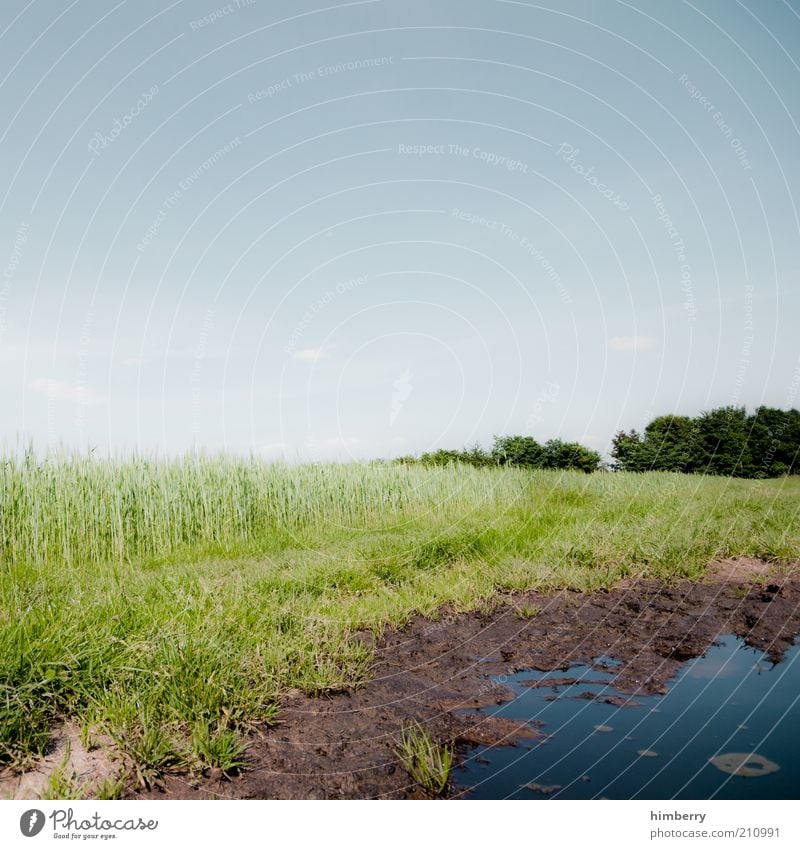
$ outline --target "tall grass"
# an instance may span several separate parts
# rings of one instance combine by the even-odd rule
[[[165,556],[194,547],[220,549],[288,543],[308,529],[357,527],[394,521],[408,511],[494,507],[524,495],[525,477],[513,474],[497,475],[487,488],[488,478],[478,470],[454,466],[431,474],[424,469],[409,469],[393,464],[291,466],[223,456],[191,455],[171,461],[136,458],[122,461],[50,456],[38,461],[30,451],[24,457],[4,460],[0,473],[0,544],[6,562],[49,563],[126,563]]]
[[[191,456],[178,460],[36,457],[30,453],[1,462],[0,484],[0,760],[20,765],[43,752],[54,722],[67,714],[115,739],[144,783],[171,769],[236,768],[245,756],[242,734],[253,722],[273,719],[281,693],[291,686],[317,693],[356,685],[369,676],[371,655],[353,632],[401,624],[417,612],[434,616],[444,602],[466,611],[498,591],[565,585],[584,590],[606,585],[633,571],[657,577],[698,576],[715,557],[740,554],[790,561],[800,556],[797,508],[800,479],[748,481],[669,474],[595,474],[499,469],[407,467],[389,464],[288,466],[230,457]]]

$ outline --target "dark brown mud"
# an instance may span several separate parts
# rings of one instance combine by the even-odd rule
[[[291,693],[285,698],[279,724],[254,735],[248,754],[250,767],[240,775],[168,776],[161,787],[130,792],[133,798],[424,798],[399,760],[396,748],[403,726],[414,719],[423,724],[440,743],[455,745],[457,754],[474,744],[523,746],[547,731],[539,726],[458,711],[499,703],[512,695],[496,678],[526,670],[563,670],[567,680],[569,667],[582,663],[618,675],[614,687],[634,701],[636,694],[663,693],[683,662],[704,653],[720,634],[736,634],[778,663],[800,630],[800,573],[797,568],[778,570],[756,561],[740,560],[715,564],[705,582],[679,582],[672,585],[641,579],[618,588],[587,594],[565,591],[552,594],[531,593],[498,599],[492,609],[454,616],[445,611],[437,622],[418,617],[402,630],[388,632],[375,646],[374,679],[355,691],[320,698]]]

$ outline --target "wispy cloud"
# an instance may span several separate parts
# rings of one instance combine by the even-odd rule
[[[655,338],[650,336],[615,336],[610,339],[608,343],[608,348],[613,351],[625,351],[649,349],[654,347],[656,343]]]
[[[92,390],[83,386],[53,379],[40,377],[32,381],[30,385],[31,389],[38,394],[45,395],[51,399],[76,403],[93,406],[104,403],[105,398],[99,395]]]
[[[322,348],[305,348],[297,351],[293,353],[293,359],[308,362],[315,362],[325,356],[325,354]]]

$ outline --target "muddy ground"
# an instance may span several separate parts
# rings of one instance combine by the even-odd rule
[[[704,653],[719,635],[734,633],[768,654],[777,664],[800,630],[800,565],[779,569],[755,560],[738,559],[715,564],[705,582],[667,584],[650,580],[632,580],[614,589],[587,594],[565,591],[552,594],[532,593],[498,598],[491,608],[459,616],[445,610],[437,622],[417,617],[405,629],[388,632],[377,643],[369,632],[356,636],[375,647],[374,679],[356,690],[317,698],[295,693],[286,695],[277,725],[261,728],[252,737],[248,755],[250,767],[234,777],[214,771],[201,776],[167,776],[157,788],[128,787],[126,798],[425,798],[399,760],[396,748],[403,726],[416,719],[440,742],[454,745],[457,757],[466,755],[473,745],[522,745],[544,733],[540,726],[460,710],[495,705],[514,697],[496,678],[526,670],[563,670],[568,680],[571,665],[585,664],[617,673],[614,687],[634,700],[636,693],[664,693],[683,662]],[[36,786],[44,780],[68,741],[72,751],[70,767],[79,783],[119,773],[105,753],[84,753],[76,730],[65,726],[50,758],[34,774],[0,777],[3,796],[36,798]],[[601,658],[612,658],[621,663],[612,670]],[[450,787],[448,795],[459,796],[464,788]]]
[[[249,752],[250,768],[237,776],[167,777],[162,788],[132,791],[134,798],[424,798],[399,761],[395,749],[404,723],[418,719],[438,741],[455,743],[457,755],[466,753],[471,745],[517,745],[542,733],[539,727],[457,711],[500,703],[513,695],[493,678],[526,670],[563,670],[580,663],[607,669],[597,659],[606,656],[621,661],[615,687],[625,693],[663,693],[683,662],[704,653],[719,635],[733,633],[768,654],[777,663],[800,631],[800,569],[775,570],[758,561],[740,559],[717,564],[703,583],[682,582],[670,585],[648,580],[633,581],[616,589],[587,594],[565,591],[550,595],[532,593],[499,599],[494,609],[453,616],[445,611],[439,622],[416,618],[405,629],[388,633],[375,645],[374,679],[357,690],[320,698],[291,693],[285,700],[279,724],[255,734]],[[459,796],[459,787],[452,787],[449,794]]]

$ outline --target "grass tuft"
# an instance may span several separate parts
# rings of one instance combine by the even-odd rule
[[[429,732],[417,722],[412,722],[403,731],[399,747],[399,755],[405,767],[414,781],[433,795],[440,795],[446,790],[453,761],[452,748],[438,745],[432,738]]]
[[[240,771],[246,764],[245,754],[249,745],[234,732],[224,727],[219,727],[212,730],[205,723],[200,723],[193,730],[191,736],[191,751],[197,756],[201,768],[219,768],[226,775],[234,774]]]
[[[515,609],[515,615],[522,620],[527,620],[532,619],[539,615],[541,609],[538,605],[520,604]]]

